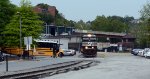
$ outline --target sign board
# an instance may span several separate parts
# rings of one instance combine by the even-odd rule
[[[28,39],[28,44],[32,44],[32,36],[29,36]]]
[[[24,44],[27,45],[32,44],[32,36],[28,36],[30,37],[24,37]]]
[[[24,37],[24,44],[27,45],[28,44],[28,40],[27,37]]]
[[[117,48],[118,44],[110,44],[110,46],[116,46]]]
[[[30,50],[31,49],[30,44],[32,44],[32,36],[28,36],[30,37],[24,37],[24,43],[26,46],[26,50]]]

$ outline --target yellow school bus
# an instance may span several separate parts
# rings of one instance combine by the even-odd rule
[[[41,40],[36,40],[36,45],[37,43],[36,47],[32,48],[34,49],[28,50],[24,50],[16,47],[12,48],[13,47],[10,48],[8,47],[3,50],[5,54],[6,53],[14,55],[20,56],[27,52],[29,52],[29,56],[53,56],[54,45],[56,50],[57,49],[56,53],[56,57],[62,57],[64,55],[64,51],[63,50],[58,47],[60,47],[57,43],[57,42]]]
[[[2,49],[2,51],[3,53],[15,55],[20,56],[23,54],[23,49],[21,49],[17,47],[6,47]]]
[[[63,52],[64,53],[62,49],[58,48],[60,47],[58,43],[57,45],[57,42],[45,40],[34,40],[36,41],[36,45],[37,45],[33,50],[33,54],[32,52],[33,56],[53,56],[53,52],[54,48],[57,49],[56,52],[56,56],[60,57],[63,56]],[[30,52],[30,54],[31,54],[31,53]]]

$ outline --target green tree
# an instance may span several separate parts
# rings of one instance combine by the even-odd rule
[[[134,20],[134,17],[125,16],[124,19],[124,23],[128,24],[128,26],[131,22],[132,21]]]
[[[107,19],[114,20],[118,20],[122,22],[124,22],[124,18],[119,16],[108,16]]]
[[[3,32],[5,27],[10,21],[10,20],[16,11],[16,6],[12,4],[11,4],[9,0],[0,0],[0,33],[1,35],[2,33]],[[0,41],[1,39],[0,44],[1,47],[3,42],[2,40],[2,36],[0,35]]]
[[[111,16],[107,17],[106,18],[103,14],[103,16],[97,16],[95,20],[93,22],[92,20],[92,25],[91,29],[97,31],[113,32],[126,32],[126,31],[128,28],[127,24],[126,24],[123,22],[122,23],[123,20],[123,18],[117,17],[116,16],[110,17]],[[121,19],[122,21],[120,21]]]
[[[72,20],[70,20],[68,26],[73,27],[75,27],[76,22]]]
[[[145,4],[140,12],[141,14],[141,18],[144,20],[146,20],[150,18],[150,2],[149,2]]]
[[[48,8],[50,5],[42,3],[36,5],[39,6],[43,9],[46,9],[47,12]]]
[[[102,16],[97,16],[95,20],[93,22],[92,20],[92,25],[91,29],[97,31],[107,31],[107,29],[109,26],[109,22],[105,16],[104,15]]]
[[[150,47],[150,18],[148,19],[147,30],[147,35],[148,39],[147,37],[148,41],[147,44],[148,42],[148,47]]]
[[[63,14],[62,13],[58,13],[55,18],[55,24],[58,26],[69,26],[69,21],[66,19],[65,19]]]
[[[128,28],[126,24],[118,20],[112,20],[111,22],[110,20],[110,25],[111,23],[109,30],[111,32],[121,32],[119,33],[123,32],[126,33],[126,32]]]
[[[19,46],[20,33],[19,22],[21,16],[22,30],[22,40],[23,42],[23,37],[30,36],[34,37],[33,38],[33,39],[38,38],[42,31],[42,25],[43,23],[40,19],[39,21],[39,16],[32,11],[32,7],[30,2],[27,0],[22,0],[21,2],[21,6],[18,10],[20,13],[20,15],[19,15],[16,13],[13,17],[10,22],[6,27],[4,32],[3,33],[7,35],[12,35],[14,36],[9,36],[5,37],[5,46]]]
[[[40,20],[44,21],[46,23],[49,25],[52,23],[54,23],[54,18],[51,14],[47,13],[38,13],[39,17],[40,15]]]
[[[44,10],[40,13],[37,14],[39,15],[41,20],[48,24],[53,24],[53,23],[57,26],[64,26],[68,27],[66,26],[74,27],[75,26],[75,22],[71,20],[70,21],[66,19],[62,13],[58,13],[60,12],[56,9],[56,10],[55,14],[56,12],[55,16],[52,16],[48,11],[48,7],[50,7],[50,5],[41,3],[37,5],[39,7],[43,9]]]
[[[144,47],[150,47],[150,3],[149,2],[145,4],[140,12],[141,14],[141,18],[143,21],[141,27],[140,25],[141,29],[140,27],[141,31],[139,32],[140,34],[138,38],[137,38],[140,44]]]
[[[82,20],[81,20],[77,22],[75,26],[77,29],[86,30],[88,30],[87,27],[86,23]]]

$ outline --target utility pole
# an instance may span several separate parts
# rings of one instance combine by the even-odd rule
[[[81,44],[80,46],[81,41],[82,37],[81,39],[82,35],[83,29],[82,25],[80,25],[81,29],[79,35],[79,46],[78,50],[80,54],[80,48]]]
[[[22,47],[22,24],[21,21],[22,23],[21,18],[21,14],[20,16],[20,50]]]
[[[20,51],[22,47],[22,23],[21,18],[22,20],[21,13],[19,12],[16,13],[19,15],[19,21],[20,27],[19,25],[20,29]]]
[[[48,32],[47,23],[45,21],[45,31],[46,33],[44,34],[48,34]]]

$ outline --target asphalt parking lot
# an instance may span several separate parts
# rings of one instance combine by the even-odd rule
[[[99,52],[98,55],[99,56],[93,59],[101,61],[101,63],[99,65],[85,69],[77,71],[73,71],[56,75],[50,77],[44,78],[47,79],[150,79],[150,59],[147,59],[143,57],[138,56],[134,56],[129,53],[109,53]]]

